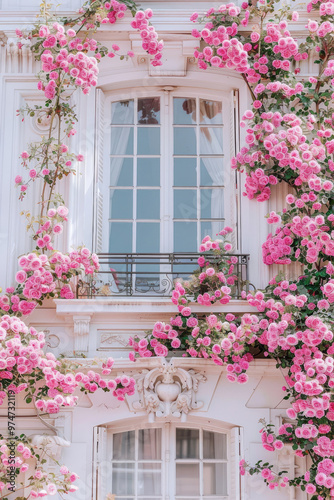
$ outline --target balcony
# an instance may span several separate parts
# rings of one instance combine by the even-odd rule
[[[197,253],[176,253],[154,254],[131,253],[127,254],[99,254],[100,270],[96,276],[87,278],[77,283],[76,294],[78,299],[118,297],[169,297],[174,287],[174,281],[181,278],[186,280],[198,267],[197,260],[201,254]],[[243,290],[248,291],[248,268],[249,254],[230,254],[225,257],[227,261],[233,256],[237,258],[237,262],[234,266],[233,274],[237,275],[238,279],[232,289],[232,295],[233,299],[239,299]],[[212,264],[218,263],[223,257],[208,253],[205,258]]]

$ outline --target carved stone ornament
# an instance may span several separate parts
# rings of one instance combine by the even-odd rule
[[[50,349],[54,349],[58,347],[60,343],[60,339],[58,335],[51,333],[50,330],[44,330],[46,329],[43,330],[45,337],[46,346],[50,348]]]
[[[41,110],[36,110],[32,121],[32,126],[34,130],[37,134],[44,134],[49,130],[51,121],[51,116],[48,109],[39,109]],[[56,116],[53,120],[52,126],[52,130],[56,129],[58,125],[58,117]]]
[[[136,376],[137,388],[140,398],[132,404],[134,411],[147,411],[150,423],[154,421],[155,417],[164,417],[171,416],[181,418],[181,421],[185,421],[189,412],[194,410],[198,410],[202,408],[204,403],[196,399],[199,383],[207,380],[203,374],[192,369],[184,369],[166,361],[162,366],[148,370],[143,370]]]
[[[91,316],[89,315],[83,315],[79,316],[73,316],[74,332],[74,348],[75,352],[84,352],[88,351],[89,332]]]

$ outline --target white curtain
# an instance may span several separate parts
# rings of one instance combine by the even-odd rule
[[[121,496],[126,496],[131,499],[136,494],[143,497],[150,496],[161,497],[161,484],[162,480],[161,475],[161,429],[141,429],[137,432],[133,431],[116,434],[113,443],[113,456],[112,493],[116,495],[116,500]],[[137,480],[135,477],[135,462],[137,462]],[[136,436],[137,446],[135,446],[134,436]],[[137,483],[137,491],[134,490]]]
[[[129,126],[124,127],[113,127],[111,133],[111,137],[110,150],[113,155],[125,155],[131,131],[133,131],[133,127]],[[122,157],[118,158],[113,157],[111,161],[112,166],[110,166],[111,171],[110,174],[110,186],[117,186],[118,181],[124,160]],[[103,269],[108,272],[111,271],[111,278],[108,274],[108,281],[111,283],[109,288],[111,293],[118,293],[119,291],[117,275],[117,270],[111,269]],[[128,124],[132,122],[133,118],[133,106],[124,106],[124,118],[123,120],[124,124]],[[112,198],[115,191],[111,191],[107,197],[109,200],[109,213],[112,202]]]
[[[200,154],[205,155],[222,154],[222,127],[210,127],[211,124],[221,124],[221,106],[219,102],[216,102],[200,100],[200,123],[208,126],[204,128],[200,128]],[[201,156],[201,160],[212,180],[212,186],[222,186],[224,183],[224,162],[223,158],[209,158]],[[213,189],[211,203],[211,218],[216,219],[224,218],[224,198],[221,191]]]

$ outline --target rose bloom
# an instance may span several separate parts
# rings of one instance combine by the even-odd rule
[[[191,311],[190,307],[184,307],[183,309],[182,307],[181,314],[186,317],[190,316],[191,312]]]

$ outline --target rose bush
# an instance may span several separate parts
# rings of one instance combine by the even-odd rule
[[[63,359],[58,360],[51,352],[45,352],[45,334],[27,326],[19,317],[29,314],[47,298],[59,297],[69,299],[75,298],[75,278],[94,274],[99,268],[98,257],[84,246],[65,254],[55,250],[55,239],[62,232],[68,213],[61,195],[55,191],[60,180],[76,172],[76,162],[84,161],[83,154],[70,152],[69,139],[77,133],[74,127],[77,117],[70,99],[74,91],[80,90],[86,95],[97,85],[98,63],[103,56],[126,58],[135,56],[130,50],[125,56],[116,43],[109,51],[91,36],[101,24],[114,23],[130,11],[134,18],[130,25],[140,33],[143,48],[149,55],[153,66],[161,65],[163,44],[150,22],[152,9],[139,10],[132,0],[116,1],[97,0],[86,2],[74,18],[59,19],[50,11],[50,5],[44,0],[41,4],[41,15],[33,30],[27,33],[17,30],[18,48],[29,45],[35,59],[41,63],[37,87],[46,96],[44,105],[27,106],[17,111],[23,117],[36,117],[38,122],[47,126],[48,131],[39,142],[34,141],[20,154],[21,167],[29,171],[26,181],[20,173],[15,178],[15,184],[20,190],[19,199],[24,199],[32,182],[42,182],[39,216],[32,216],[30,211],[25,213],[36,249],[19,258],[15,286],[7,288],[5,294],[0,296],[0,406],[8,395],[23,393],[27,404],[33,402],[39,416],[45,413],[57,413],[63,407],[76,405],[79,391],[94,393],[97,389],[110,392],[120,401],[134,393],[135,380],[125,375],[111,379],[112,357],[101,363],[101,373],[85,369],[82,364]],[[78,489],[73,483],[78,477],[62,465],[57,473],[47,471],[52,457],[48,455],[47,448],[37,449],[25,435],[8,439],[0,437],[0,497],[22,499],[68,494]],[[25,488],[29,491],[27,496],[19,495]],[[19,476],[29,470],[30,478]],[[15,454],[15,464],[10,457]]]
[[[216,363],[225,364],[229,380],[234,381],[245,375],[253,348],[274,359],[285,377],[284,396],[291,404],[286,414],[291,421],[275,430],[272,425],[263,422],[262,440],[265,450],[274,451],[290,445],[298,457],[311,457],[311,466],[303,476],[290,478],[285,472],[277,472],[274,466],[260,460],[254,467],[241,460],[240,473],[260,474],[269,488],[296,486],[307,492],[313,500],[334,499],[334,475],[333,446],[334,441],[333,358],[334,297],[333,230],[334,133],[332,105],[334,80],[333,3],[313,1],[307,5],[307,12],[314,11],[319,20],[309,20],[305,40],[295,41],[287,23],[298,21],[299,15],[288,6],[278,9],[272,0],[243,5],[241,9],[232,3],[211,9],[201,18],[195,12],[190,19],[205,25],[194,29],[192,34],[200,43],[194,54],[201,69],[212,67],[232,69],[241,74],[252,96],[252,108],[242,114],[241,128],[245,128],[245,145],[232,161],[232,168],[246,173],[244,196],[264,203],[271,195],[271,186],[285,181],[291,190],[282,213],[270,212],[267,222],[278,226],[262,245],[263,259],[265,265],[299,263],[302,275],[292,281],[280,275],[273,278],[265,290],[243,295],[255,313],[240,316],[212,314],[212,310],[201,319],[191,312],[191,301],[212,307],[218,290],[217,269],[210,270],[204,257],[198,262],[201,267],[189,281],[190,285],[176,283],[172,298],[180,313],[167,324],[158,323],[145,339],[131,341],[135,352],[130,356],[167,355],[170,349],[186,349],[185,355],[212,358]],[[317,53],[318,76],[300,79],[298,66],[293,72],[294,62],[305,61],[312,50]],[[250,35],[244,29],[254,18],[257,23]],[[204,300],[199,288],[204,284],[208,293]]]

